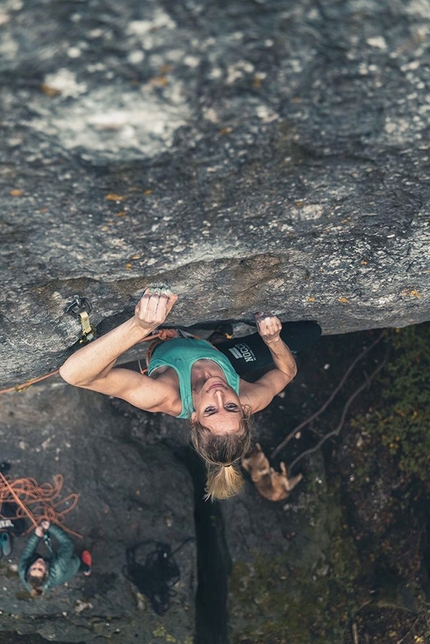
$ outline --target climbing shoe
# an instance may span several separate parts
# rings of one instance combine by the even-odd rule
[[[90,576],[92,572],[92,558],[91,554],[88,550],[84,550],[81,554],[81,560],[86,567],[86,568],[83,572],[85,576]]]
[[[11,537],[8,532],[1,532],[0,535],[0,542],[1,548],[3,555],[7,557],[11,554],[12,550],[12,542]]]

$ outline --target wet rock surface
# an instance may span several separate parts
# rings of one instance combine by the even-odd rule
[[[63,309],[76,292],[93,303],[92,321],[106,330],[121,314],[128,315],[146,285],[167,281],[181,296],[170,321],[183,324],[222,319],[250,320],[254,311],[270,308],[287,320],[316,319],[327,334],[416,323],[428,319],[428,196],[427,95],[429,15],[425,4],[417,2],[320,2],[295,0],[285,5],[274,0],[203,4],[196,2],[165,4],[129,0],[118,7],[109,0],[67,3],[5,0],[1,8],[0,106],[3,116],[0,138],[2,211],[1,316],[2,385],[13,385],[58,367],[80,335],[80,327]]]

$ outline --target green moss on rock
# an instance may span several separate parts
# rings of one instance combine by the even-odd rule
[[[316,642],[323,644],[342,641],[343,631],[361,600],[357,595],[357,583],[361,569],[354,540],[344,533],[342,514],[338,511],[335,517],[327,550],[319,563],[311,570],[294,558],[294,549],[288,550],[275,557],[269,557],[262,551],[255,552],[249,562],[238,561],[234,564],[230,582],[231,614],[232,622],[235,626],[232,636],[232,644],[292,644],[310,644]],[[316,532],[314,538],[319,539]]]
[[[388,451],[401,472],[408,477],[416,477],[423,482],[430,482],[430,433],[428,429],[430,425],[430,324],[424,324],[386,332],[386,342],[391,348],[390,358],[388,364],[375,381],[374,386],[378,392],[375,403],[366,415],[357,415],[352,424],[361,429],[374,440],[378,438],[381,446]]]

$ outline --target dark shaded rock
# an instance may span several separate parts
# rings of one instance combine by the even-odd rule
[[[0,560],[0,600],[3,630],[21,633],[38,633],[49,639],[72,642],[103,641],[115,636],[123,643],[152,641],[155,633],[182,643],[191,641],[194,631],[194,597],[197,579],[193,509],[193,488],[190,476],[168,447],[161,445],[139,445],[126,418],[115,411],[106,397],[72,388],[58,381],[48,386],[37,385],[21,396],[12,394],[0,398],[3,437],[2,458],[11,464],[10,475],[36,478],[39,483],[50,482],[55,474],[60,473],[65,477],[64,496],[71,491],[80,493],[79,504],[66,520],[67,526],[83,535],[83,541],[76,540],[77,552],[89,547],[93,556],[93,575],[88,578],[78,574],[67,585],[56,588],[40,599],[32,600],[22,587],[15,571],[26,537],[16,538],[10,561]],[[166,614],[160,617],[152,609],[148,598],[142,596],[123,574],[126,549],[146,539],[169,544],[174,551],[189,537],[194,537],[174,555],[181,574]]]
[[[2,210],[1,317],[2,385],[12,385],[60,366],[79,334],[79,325],[62,311],[76,292],[94,303],[93,322],[110,328],[119,313],[130,313],[145,285],[166,280],[181,295],[171,319],[176,325],[223,319],[250,320],[254,311],[270,308],[284,319],[317,319],[326,334],[379,327],[408,325],[428,319],[428,108],[427,93],[429,52],[425,42],[430,19],[425,5],[414,2],[327,2],[294,0],[287,5],[271,0],[202,4],[195,1],[170,5],[129,0],[116,7],[108,0],[60,4],[54,1],[27,4],[6,0],[1,15],[0,109],[3,115],[0,144]]]
[[[359,569],[358,555],[354,543],[343,532],[343,519],[337,490],[329,489],[325,480],[322,460],[318,458],[311,462],[304,481],[298,485],[286,502],[272,503],[262,498],[249,483],[245,494],[224,504],[223,509],[228,547],[232,557],[232,572],[229,585],[229,601],[231,632],[231,641],[235,644],[258,641],[262,644],[269,644],[274,641],[321,642],[342,641],[345,615],[356,610],[360,600],[360,592],[352,585]]]

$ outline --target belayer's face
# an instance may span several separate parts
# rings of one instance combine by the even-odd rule
[[[35,577],[39,577],[41,578],[45,575],[46,571],[46,563],[43,558],[38,558],[38,559],[34,561],[32,565],[30,567],[28,573]]]
[[[235,432],[240,431],[240,421],[243,416],[243,411],[241,406],[239,397],[234,390],[227,383],[224,379],[218,376],[214,376],[205,381],[200,390],[194,394],[193,399],[195,410],[191,418],[193,422],[198,422],[215,434],[222,434],[228,432]]]

